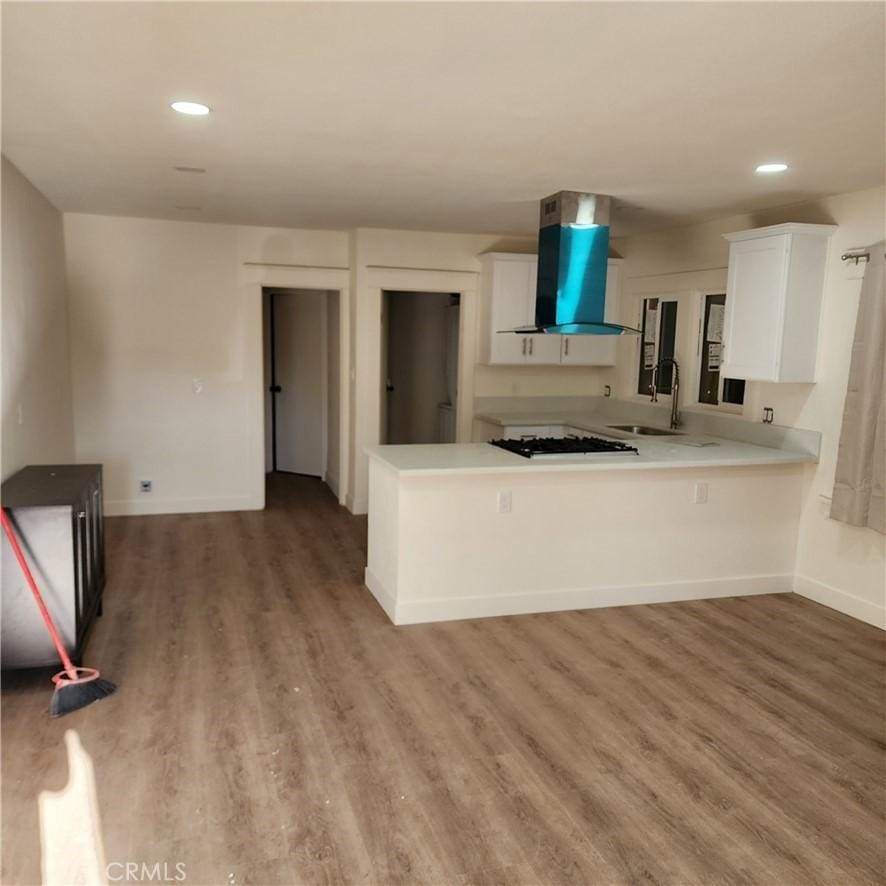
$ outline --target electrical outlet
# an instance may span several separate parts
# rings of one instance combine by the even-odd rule
[[[708,485],[704,482],[694,482],[692,499],[693,503],[700,504],[707,503],[708,499]]]
[[[152,493],[152,480],[141,480],[139,484],[139,491],[142,493]]]
[[[512,512],[512,495],[510,491],[500,491],[498,494],[498,512],[502,514]]]

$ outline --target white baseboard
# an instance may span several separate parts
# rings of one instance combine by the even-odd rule
[[[324,481],[334,495],[337,501],[341,499],[339,487],[339,478],[328,473],[323,477]]]
[[[882,629],[886,629],[886,601],[881,606],[810,578],[799,575],[795,575],[793,589],[798,594],[833,609]]]
[[[473,597],[398,601],[368,568],[365,574],[366,584],[395,625],[569,610],[692,600],[736,596],[792,592],[792,575],[771,575],[666,583],[654,585],[619,586],[584,589],[555,590]]]
[[[364,575],[364,579],[366,586],[371,592],[394,624],[399,624],[395,617],[396,607],[396,601],[393,595],[388,592],[374,574],[366,567]]]
[[[349,494],[345,500],[345,505],[350,512],[355,515],[364,515],[368,513],[368,499],[356,498]]]
[[[262,510],[264,506],[264,496],[222,497],[213,497],[182,499],[156,498],[147,495],[143,498],[120,500],[104,500],[104,512],[106,516],[123,516],[177,514],[252,510]]]

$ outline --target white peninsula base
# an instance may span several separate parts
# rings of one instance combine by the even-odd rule
[[[457,453],[458,467],[420,467],[420,447],[378,447],[370,450],[369,539],[365,582],[394,624],[791,591],[806,457],[747,460],[685,466],[617,462],[556,465],[503,461],[486,469],[491,457],[475,444],[449,448],[476,449],[480,464],[470,468],[470,452]]]

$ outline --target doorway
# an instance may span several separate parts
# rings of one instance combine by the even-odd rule
[[[393,444],[452,443],[456,438],[456,426],[460,295],[453,293],[384,290],[382,294],[382,368],[381,429],[383,442]]]
[[[265,405],[266,473],[279,472],[315,477],[326,481],[331,468],[336,473],[339,455],[339,295],[337,291],[299,289],[265,288],[263,293],[265,360]]]

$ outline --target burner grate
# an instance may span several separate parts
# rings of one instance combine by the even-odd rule
[[[493,445],[527,458],[546,455],[557,455],[607,453],[630,453],[639,454],[636,447],[617,441],[591,436],[584,437],[517,439],[501,439],[488,441]]]

